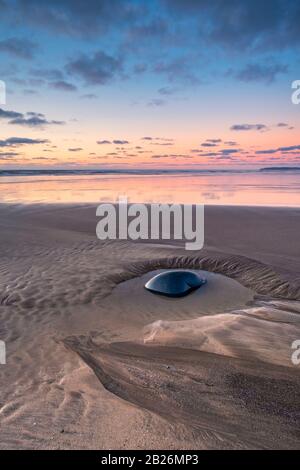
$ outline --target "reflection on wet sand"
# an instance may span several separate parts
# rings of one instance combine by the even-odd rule
[[[267,205],[300,206],[300,174],[276,174],[268,174],[256,172],[244,173],[234,173],[189,174],[139,175],[110,174],[102,175],[48,175],[0,177],[0,202],[31,203],[41,202],[48,203],[87,203],[107,201],[116,201],[120,195],[126,195],[130,201],[137,202],[202,203],[208,204],[245,205]]]

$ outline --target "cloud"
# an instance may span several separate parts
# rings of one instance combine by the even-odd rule
[[[13,56],[23,59],[29,60],[33,58],[35,53],[38,48],[37,44],[36,44],[30,40],[23,38],[22,39],[13,37],[5,40],[0,41],[0,52],[4,52]]]
[[[0,160],[6,160],[10,159],[14,157],[18,157],[19,155],[18,153],[14,152],[0,152]]]
[[[239,80],[245,82],[264,82],[268,84],[274,82],[278,74],[283,74],[287,72],[287,65],[275,64],[268,65],[266,64],[249,64],[241,70],[233,75]]]
[[[24,17],[28,23],[35,25],[42,30],[46,29],[54,31],[67,36],[78,36],[89,37],[97,35],[98,37],[106,33],[113,28],[120,29],[134,23],[135,19],[139,17],[144,9],[138,5],[124,0],[91,0],[87,3],[80,0],[55,0],[51,2],[42,2],[39,0],[17,0],[14,2],[6,2],[6,15],[10,14],[19,21],[24,21]]]
[[[237,142],[233,141],[224,141],[224,144],[227,145],[233,146],[237,145]]]
[[[300,15],[300,6],[298,0],[290,0],[287,5],[286,0],[247,0],[242,2],[238,0],[217,0],[213,1],[207,0],[164,0],[165,4],[174,15],[188,19],[192,18],[198,29],[198,39],[205,39],[208,44],[216,45],[223,49],[227,48],[229,52],[236,51],[240,53],[246,50],[270,50],[287,47],[296,47],[300,41],[300,31],[299,27]]]
[[[167,142],[174,142],[175,139],[171,138],[160,137],[156,137],[155,140]]]
[[[129,144],[129,141],[125,140],[117,139],[112,141],[114,142],[113,143],[117,145],[122,145]]]
[[[32,145],[49,143],[49,139],[35,139],[19,137],[11,137],[9,138],[4,140],[0,140],[0,147],[16,147],[24,145]]]
[[[63,91],[72,92],[77,90],[77,87],[74,85],[70,83],[63,80],[58,80],[60,81],[53,82],[49,84],[49,86],[57,90]]]
[[[160,87],[162,88],[158,89],[158,93],[164,96],[169,96],[174,94],[174,92],[175,94],[177,90],[176,88],[168,87]]]
[[[230,149],[223,149],[220,151],[222,155],[227,155],[241,152],[241,150],[239,149],[232,149],[228,148]]]
[[[111,82],[114,77],[121,74],[122,70],[122,63],[120,59],[111,56],[102,51],[97,51],[94,55],[90,56],[83,54],[66,64],[66,69],[68,73],[84,80],[86,84],[93,85],[103,85],[109,82]]]
[[[217,151],[212,152],[208,152],[204,153],[203,150],[196,149],[192,149],[191,152],[194,153],[198,153],[199,156],[204,157],[218,157],[221,159],[225,159],[225,157],[229,157],[230,156],[241,152],[241,149],[231,148],[227,148],[225,149],[221,149]]]
[[[96,97],[98,96],[92,93],[88,93],[81,96],[82,99],[86,99],[90,100],[98,98]]]
[[[133,70],[135,74],[141,74],[147,71],[148,67],[147,64],[141,63],[135,65]]]
[[[217,156],[220,154],[217,152],[209,152],[205,153],[201,153],[200,156],[203,157],[210,157]]]
[[[50,121],[44,118],[42,118],[35,116],[36,117],[31,117],[29,118],[25,117],[13,119],[14,120],[9,121],[9,124],[30,127],[37,127],[42,128],[49,125],[64,125],[65,123],[64,121],[60,121],[52,120]]]
[[[215,147],[218,145],[215,143],[209,142],[205,142],[200,145],[203,147]]]
[[[63,121],[51,120],[47,120],[43,113],[27,112],[25,114],[13,111],[6,111],[0,108],[0,119],[7,119],[9,124],[13,125],[17,125],[29,127],[38,127],[42,128],[49,125],[62,125],[66,123]]]
[[[162,159],[166,158],[175,159],[189,159],[193,158],[192,156],[181,154],[156,154],[151,156],[151,159]]]
[[[300,145],[294,145],[292,146],[280,147],[273,149],[259,150],[254,153],[258,154],[272,154],[281,152],[283,153],[287,153],[300,150]]]
[[[30,70],[30,74],[36,78],[37,77],[47,80],[55,80],[55,81],[63,79],[63,75],[62,71],[58,69],[48,68],[34,68]]]
[[[158,107],[162,106],[166,104],[165,100],[158,98],[157,98],[150,100],[147,104],[148,106],[153,107]]]
[[[278,152],[278,149],[268,149],[264,150],[261,150],[254,152],[259,155],[260,154],[273,154]]]
[[[289,127],[289,124],[283,122],[279,122],[277,125],[277,127]]]
[[[170,33],[168,24],[168,20],[157,15],[153,18],[149,17],[141,18],[140,19],[139,23],[129,27],[126,32],[125,43],[125,47],[133,49],[141,49],[146,46],[147,47],[155,43],[158,39],[161,45],[165,42],[169,43]]]
[[[187,58],[182,57],[171,61],[163,61],[159,62],[154,65],[154,72],[158,74],[162,74],[167,76],[168,80],[171,82],[180,81],[184,83],[195,85],[200,83],[200,80],[195,76],[191,70],[190,64]]]
[[[151,142],[151,145],[160,146],[172,146],[175,144],[172,142]]]
[[[217,159],[220,160],[233,160],[233,158],[229,155],[220,155],[222,156],[218,156]]]
[[[261,131],[265,131],[269,128],[266,125],[262,124],[236,124],[231,126],[230,130],[237,131],[249,131],[254,130]]]
[[[144,136],[146,137],[142,137],[141,140],[152,141],[153,139],[153,138],[149,136]]]
[[[213,143],[221,143],[222,141],[222,139],[218,138],[214,139],[206,139],[206,142]]]
[[[0,108],[0,119],[13,119],[22,118],[23,116],[23,114],[18,112],[12,111],[7,111]]]
[[[78,152],[83,150],[83,148],[77,147],[75,148],[69,148],[68,151],[71,152]]]
[[[102,141],[97,141],[97,144],[102,145],[111,144],[111,141],[107,140],[100,140]]]
[[[151,158],[153,159],[157,159],[170,158],[170,155],[166,154],[165,155],[161,155],[157,154],[158,155],[152,155]]]

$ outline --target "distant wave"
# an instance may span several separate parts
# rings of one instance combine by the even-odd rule
[[[166,174],[171,175],[178,175],[183,174],[187,175],[208,174],[239,174],[263,172],[290,172],[300,171],[300,167],[266,167],[259,169],[182,169],[103,169],[99,170],[91,169],[25,169],[0,170],[0,177],[15,176],[50,176],[81,175],[162,175]]]
[[[0,170],[0,176],[42,176],[40,175],[49,176],[80,175],[152,175],[172,174],[176,175],[185,174],[221,174],[226,173],[230,174],[237,173],[252,173],[258,171],[256,170],[210,169],[203,170],[191,169],[147,169],[111,169],[93,170],[85,169],[77,170],[51,169],[35,170],[15,169],[13,170]]]

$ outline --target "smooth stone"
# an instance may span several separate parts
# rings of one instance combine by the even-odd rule
[[[146,289],[156,294],[159,294],[170,297],[181,297],[186,295],[204,285],[207,281],[194,272],[186,270],[170,270],[159,274],[150,279],[145,285]]]

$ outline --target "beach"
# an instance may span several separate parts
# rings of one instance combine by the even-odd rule
[[[292,363],[292,342],[300,338],[300,268],[299,245],[300,209],[296,207],[205,206],[205,245],[201,251],[185,251],[183,241],[101,241],[96,238],[96,204],[4,204],[0,206],[0,266],[1,280],[0,303],[0,339],[6,343],[7,365],[0,365],[0,393],[1,449],[291,449],[300,447],[299,414],[300,367]],[[207,276],[208,284],[183,299],[167,299],[144,290],[144,283],[154,274],[170,268],[192,269]]]
[[[140,465],[201,464],[216,459],[241,460],[239,452],[201,452],[224,450],[300,450],[300,75],[299,70],[300,0],[277,1],[235,0],[76,0],[44,1],[34,0],[0,0],[0,270],[0,451],[30,450],[19,459],[23,466],[26,460],[71,460],[76,450],[75,463],[118,464],[136,468]],[[261,463],[262,453],[245,453],[245,460]],[[71,451],[46,453],[35,450]],[[266,454],[268,466],[273,456]]]

